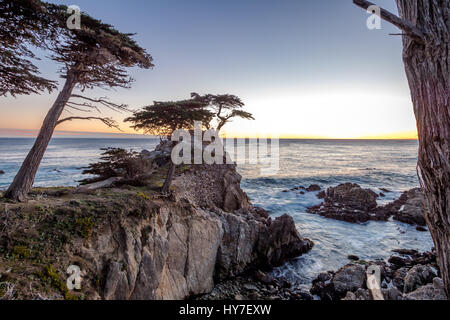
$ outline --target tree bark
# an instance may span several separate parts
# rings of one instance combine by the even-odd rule
[[[47,114],[42,125],[39,133],[32,148],[29,152],[21,167],[15,177],[5,194],[4,197],[19,201],[25,201],[33,185],[36,174],[45,152],[54,132],[55,127],[63,111],[65,106],[68,101],[77,82],[77,77],[75,73],[69,70],[63,89],[62,89],[52,107]]]
[[[168,173],[161,191],[162,194],[168,194],[170,190],[170,188],[173,178],[175,174],[176,166],[171,159],[170,162]]]
[[[447,296],[450,297],[450,108],[449,104],[450,86],[450,56],[450,22],[449,18],[450,6],[450,0],[396,0],[400,16],[407,26],[412,24],[420,32],[413,35],[407,27],[402,28],[402,24],[396,25],[406,33],[403,37],[403,59],[410,88],[419,137],[419,147],[418,166],[420,173],[421,184],[425,194],[425,202],[426,206],[425,215],[437,252],[441,275],[445,285]],[[368,1],[354,0],[355,4],[361,6],[366,5]],[[420,40],[416,39],[419,33],[423,34]]]

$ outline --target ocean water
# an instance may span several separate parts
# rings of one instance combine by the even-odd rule
[[[394,191],[378,202],[382,204],[391,201],[396,198],[404,191],[418,186],[416,167],[418,143],[414,141],[352,140],[281,140],[279,150],[279,171],[270,175],[262,174],[259,165],[249,164],[240,164],[238,169],[243,177],[242,187],[247,192],[253,203],[268,210],[273,217],[288,214],[292,216],[301,235],[315,241],[315,246],[310,252],[273,271],[285,276],[296,284],[308,285],[321,272],[337,269],[349,262],[346,256],[356,255],[365,260],[386,259],[392,254],[391,250],[398,248],[416,249],[420,251],[430,250],[433,245],[429,232],[417,232],[414,227],[396,221],[355,224],[337,221],[306,213],[306,208],[321,202],[314,193],[300,194],[293,192],[284,193],[283,190],[298,186],[308,186],[312,184],[318,184],[323,188],[347,182],[357,183],[378,193],[380,187]],[[52,140],[36,177],[35,186],[74,186],[82,177],[82,168],[97,160],[101,154],[100,148],[117,147],[139,151],[143,149],[151,150],[159,143],[159,139],[73,139],[66,138]],[[0,138],[0,169],[6,172],[0,176],[0,189],[6,188],[12,180],[20,165],[33,143],[33,139],[17,138]]]

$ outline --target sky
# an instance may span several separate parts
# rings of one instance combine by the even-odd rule
[[[399,31],[383,20],[380,30],[369,30],[366,24],[369,14],[352,4],[352,0],[229,0],[225,1],[197,0],[69,0],[53,0],[54,3],[80,6],[81,10],[127,33],[137,33],[134,39],[153,56],[155,68],[149,70],[131,69],[130,73],[135,80],[131,89],[106,90],[96,89],[83,94],[92,97],[108,96],[113,102],[126,103],[135,110],[157,101],[187,99],[191,92],[219,94],[227,93],[239,96],[246,104],[245,109],[254,115],[256,121],[236,120],[224,127],[226,136],[268,136],[286,138],[416,138],[416,129],[409,89],[403,66],[401,37],[388,35]],[[58,94],[54,93],[13,98],[0,97],[0,135],[23,135],[38,130],[48,110]],[[72,121],[57,127],[58,131],[81,132],[118,132],[94,121]],[[42,60],[36,63],[44,76],[62,82],[57,73],[58,65],[43,56]],[[137,133],[121,120],[129,115],[105,110],[101,115],[116,118],[125,133]],[[378,5],[397,14],[395,0],[376,0]]]

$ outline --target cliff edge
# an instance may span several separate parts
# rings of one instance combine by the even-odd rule
[[[22,299],[182,299],[210,292],[219,281],[231,278],[251,269],[268,270],[310,250],[313,245],[311,241],[300,236],[291,217],[286,215],[272,220],[264,209],[252,206],[247,196],[240,187],[241,178],[234,165],[179,166],[170,197],[161,197],[153,186],[162,183],[157,181],[142,187],[123,186],[97,190],[66,188],[34,189],[32,199],[27,203],[2,203],[3,212],[0,216],[0,298]],[[70,265],[79,266],[81,274],[81,290],[70,291],[66,286],[67,270]],[[164,172],[159,172],[159,179],[164,176]],[[153,180],[158,177],[157,171],[153,176]]]

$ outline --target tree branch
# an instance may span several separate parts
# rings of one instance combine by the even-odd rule
[[[91,103],[89,103],[80,104],[80,105],[93,108],[98,108],[91,104],[92,103],[99,103],[97,104],[99,104],[115,111],[121,112],[123,111],[127,112],[131,112],[133,110],[130,110],[126,104],[116,104],[107,100],[107,98],[101,98],[95,99],[87,97],[80,95],[74,94],[70,97],[74,98],[83,99],[88,101],[91,102]],[[70,102],[74,104],[76,103],[72,102]]]
[[[98,120],[102,122],[107,126],[111,128],[114,128],[120,131],[122,131],[119,127],[118,123],[114,120],[110,118],[94,117],[81,117],[73,116],[75,117],[70,117],[59,120],[56,124],[56,126],[57,126],[62,123],[67,121],[80,120]]]
[[[409,36],[418,42],[425,43],[425,35],[420,29],[415,26],[410,22],[403,19],[380,7],[381,18],[390,23],[394,25],[401,30],[405,32],[405,34]],[[371,6],[376,6],[375,4],[365,0],[353,0],[354,4],[366,10]]]

